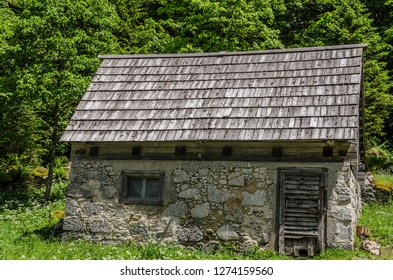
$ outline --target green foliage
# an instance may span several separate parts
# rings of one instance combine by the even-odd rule
[[[315,260],[351,260],[364,259],[362,260],[369,259],[376,259],[377,257],[363,250],[355,250],[355,251],[343,249],[344,248],[330,248],[318,255],[313,258]]]
[[[363,2],[372,16],[374,23],[374,24],[382,33],[390,24],[390,11],[391,11],[386,5],[386,3],[390,1],[382,0],[365,0],[361,2]]]
[[[372,21],[369,17],[369,15],[361,2],[357,0],[347,1],[349,0],[333,1],[320,0],[318,1],[304,1],[307,2],[314,2],[317,7],[318,13],[314,18],[310,20],[305,28],[294,36],[295,42],[299,42],[302,46],[331,45],[357,43],[379,43],[380,38],[375,30],[372,26]]]
[[[12,27],[14,33],[7,41],[9,47],[3,59],[7,62],[12,62],[10,70],[16,71],[13,76],[15,77],[14,84],[9,87],[24,98],[35,100],[37,106],[45,106],[51,108],[50,104],[67,103],[71,106],[77,104],[87,86],[92,75],[100,63],[96,55],[102,52],[111,52],[116,50],[116,39],[109,30],[115,28],[117,21],[114,11],[104,0],[100,1],[40,1],[24,0],[22,1],[9,1],[9,5],[16,15],[16,19]]]
[[[155,13],[159,5],[159,1],[153,0],[111,0],[120,18],[120,22],[117,29],[116,34],[122,49],[122,53],[165,53],[165,44],[170,39],[170,35],[164,29],[158,18],[151,17],[150,13]]]
[[[31,169],[28,164],[32,162],[27,155],[10,154],[6,154],[2,156],[4,157],[0,157],[0,191],[9,191],[18,188],[25,187],[32,180],[31,173]]]
[[[99,64],[98,54],[118,52],[119,48],[116,37],[112,33],[117,29],[119,22],[116,12],[107,0],[60,1],[44,0],[40,1],[30,0],[23,0],[15,1],[9,0],[1,2],[2,17],[9,19],[6,24],[1,25],[0,36],[1,49],[0,56],[0,81],[4,81],[0,87],[0,97],[5,101],[0,109],[0,115],[3,119],[0,129],[0,145],[5,151],[4,155],[15,154],[21,158],[27,158],[24,164],[28,166],[44,165],[48,164],[47,197],[49,197],[50,187],[54,179],[62,178],[66,176],[62,169],[56,168],[55,158],[59,139],[71,115],[88,85]],[[10,177],[9,184],[20,182]],[[7,157],[3,157],[3,161],[7,162]]]
[[[273,27],[274,21],[274,14],[273,9],[276,11],[284,9],[281,5],[280,1],[236,1],[232,0],[218,1],[192,0],[183,1],[169,0],[166,1],[162,0],[161,5],[157,12],[165,29],[170,34],[171,38],[166,47],[166,52],[197,52],[253,50],[277,48],[283,47],[278,38],[278,30]]]
[[[42,186],[38,187],[34,187],[16,188],[11,191],[6,191],[0,192],[0,212],[6,209],[11,210],[19,209],[20,210],[24,208],[24,207],[29,208],[33,207],[35,205],[40,205],[45,203],[44,198],[45,188]],[[65,200],[65,196],[68,186],[68,182],[62,182],[54,184],[52,191],[51,202],[61,201]]]
[[[378,146],[375,142],[371,142],[371,147],[366,150],[366,155],[365,159],[367,168],[374,171],[379,170],[386,170],[388,167],[393,165],[393,151],[389,148],[389,144],[386,142],[379,145]]]
[[[36,144],[40,137],[37,133],[41,133],[41,136],[46,136],[45,132],[39,132],[40,121],[34,116],[32,108],[23,103],[17,98],[13,99],[9,94],[5,97],[0,97],[0,190],[19,188],[24,187],[32,180],[31,175],[31,167],[39,164],[40,158],[45,152],[45,148]],[[0,82],[0,93],[5,84]],[[1,65],[0,67],[0,75],[1,73]]]
[[[54,171],[55,179],[57,182],[66,181],[69,179],[70,168],[71,168],[69,159],[68,158],[63,156],[64,157],[57,157],[55,160],[55,164]]]
[[[164,259],[165,257],[164,247],[154,243],[150,243],[143,246],[139,246],[140,253],[138,257],[140,259],[150,260],[159,259]]]

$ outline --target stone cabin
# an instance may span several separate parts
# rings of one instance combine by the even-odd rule
[[[298,256],[311,256],[333,245],[353,249],[355,228],[361,208],[359,185],[357,181],[358,168],[362,158],[362,55],[365,45],[342,45],[336,46],[260,51],[181,54],[135,55],[117,55],[101,56],[101,64],[62,137],[62,141],[72,142],[72,168],[64,222],[64,239],[81,238],[97,242],[150,241],[185,244],[216,244],[221,241],[235,242],[241,248],[259,246]]]

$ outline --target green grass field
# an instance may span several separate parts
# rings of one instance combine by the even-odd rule
[[[63,196],[65,186],[61,186],[60,190],[55,188],[54,193],[58,192],[58,198],[48,204],[43,203],[39,198],[40,194],[25,196],[18,195],[18,199],[0,194],[0,259],[4,260],[9,259],[15,260],[28,259],[51,260],[55,259],[66,260],[110,260],[133,259],[204,260],[262,259],[285,260],[290,258],[272,251],[263,251],[256,248],[246,252],[238,252],[228,244],[220,246],[213,250],[185,248],[177,246],[150,244],[143,246],[137,245],[132,243],[114,246],[110,245],[94,244],[83,241],[72,241],[63,242],[60,237],[51,231],[57,220],[50,214],[57,210],[64,210],[65,202]],[[360,249],[353,250],[330,249],[314,258],[315,259],[393,259],[393,200],[383,205],[377,204],[364,206],[359,225],[369,226],[372,234],[372,239],[382,243],[382,254],[378,257]]]

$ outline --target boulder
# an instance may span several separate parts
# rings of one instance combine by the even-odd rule
[[[203,238],[203,234],[202,232],[197,226],[193,225],[189,227],[184,227],[178,230],[178,239],[183,242],[197,242],[202,240]]]
[[[380,244],[374,241],[366,239],[367,240],[363,240],[361,244],[361,248],[369,252],[370,252],[375,255],[380,255],[380,251],[381,247]]]
[[[236,231],[236,230],[232,225],[228,224],[221,226],[216,232],[218,237],[223,240],[237,240],[239,239],[239,235]]]
[[[192,210],[191,208],[191,216],[194,218],[200,218],[198,219],[204,218],[208,216],[210,212],[210,206],[208,202],[195,206]]]

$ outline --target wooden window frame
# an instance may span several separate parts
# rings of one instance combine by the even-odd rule
[[[163,191],[165,175],[164,171],[121,171],[121,182],[120,201],[124,203],[137,204],[160,205],[162,205],[163,199]],[[157,178],[159,181],[159,195],[157,198],[143,197],[127,197],[128,185],[128,181],[133,178],[141,178],[145,179],[150,178]]]

